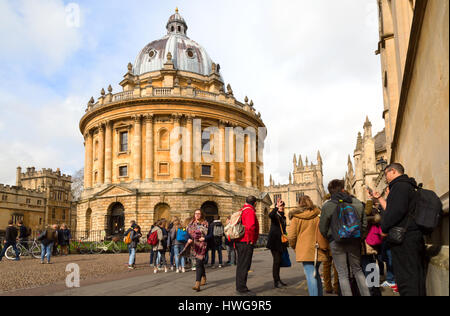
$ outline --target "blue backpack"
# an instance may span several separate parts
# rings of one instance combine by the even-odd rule
[[[184,243],[188,241],[188,234],[186,229],[178,228],[176,236],[176,239],[179,243],[180,242]]]
[[[337,242],[354,239],[361,238],[361,220],[356,210],[352,205],[341,200],[339,200],[336,210],[333,215],[331,221],[331,231],[333,239]]]

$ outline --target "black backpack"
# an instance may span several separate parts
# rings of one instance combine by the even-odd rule
[[[423,184],[419,184],[418,186],[415,186],[415,203],[414,216],[415,222],[419,227],[425,234],[431,234],[438,225],[443,215],[443,207],[442,203],[440,199],[434,191],[423,189]]]

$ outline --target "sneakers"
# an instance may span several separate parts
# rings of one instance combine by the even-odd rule
[[[128,265],[128,269],[134,270],[136,268],[132,265]]]
[[[399,287],[395,284],[396,285],[391,286],[391,290],[392,289],[394,293],[399,293],[398,288]]]
[[[158,269],[156,267],[154,270],[154,274],[158,273]]]
[[[184,266],[181,270],[182,273],[185,273],[185,269]]]
[[[176,269],[176,273],[180,273],[180,270],[178,269]]]
[[[219,264],[218,268],[222,268],[222,266],[223,265]]]
[[[192,267],[192,271],[196,271],[196,267]]]
[[[395,283],[391,283],[387,281],[386,281],[382,283],[381,286],[382,287],[389,287],[391,288],[396,285]]]
[[[174,266],[171,266],[170,269],[172,271],[174,271]]]
[[[169,272],[168,271],[167,267],[165,267],[164,270],[165,273]]]

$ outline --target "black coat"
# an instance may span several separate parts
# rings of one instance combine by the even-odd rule
[[[412,217],[408,222],[408,218],[414,209],[414,203],[415,193],[414,186],[416,185],[416,181],[412,178],[410,178],[406,175],[402,175],[392,181],[389,185],[390,192],[387,199],[387,205],[386,210],[383,214],[381,224],[382,231],[387,234],[390,229],[396,226],[406,227],[408,225],[408,231],[412,231],[419,230],[419,227],[415,223],[414,219]]]
[[[268,237],[267,248],[274,251],[282,252],[286,249],[286,245],[282,244],[281,238],[282,232],[281,234],[280,222],[283,229],[283,232],[286,233],[286,219],[285,214],[281,215],[278,212],[278,208],[276,208],[268,215],[271,220],[271,225]]]

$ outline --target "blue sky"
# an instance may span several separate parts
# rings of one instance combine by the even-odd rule
[[[215,62],[221,64],[221,72],[226,84],[230,83],[238,99],[242,100],[248,95],[254,102],[268,128],[268,139],[265,156],[266,183],[271,173],[277,182],[286,183],[292,167],[293,153],[300,154],[316,163],[317,150],[321,151],[324,162],[325,183],[332,178],[344,176],[346,169],[347,156],[353,152],[358,131],[361,131],[367,114],[374,125],[374,135],[383,128],[382,112],[383,106],[379,57],[374,54],[378,39],[376,0],[295,0],[161,1],[150,0],[116,1],[0,0],[0,129],[0,183],[14,184],[16,166],[60,169],[69,175],[83,167],[84,159],[83,139],[77,126],[91,96],[98,98],[101,90],[111,84],[117,93],[128,62],[133,62],[140,50],[148,43],[165,35],[165,24],[177,6],[188,25],[188,36],[204,47]],[[79,26],[67,22],[72,11],[65,11],[73,5],[80,9]]]

